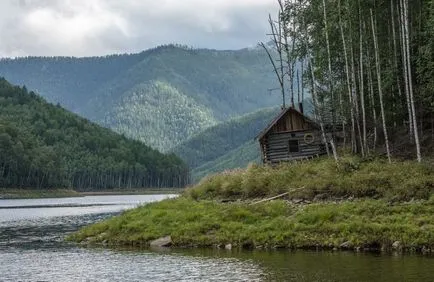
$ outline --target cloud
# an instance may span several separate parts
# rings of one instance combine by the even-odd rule
[[[60,55],[77,56],[103,55],[113,53],[136,52],[162,44],[175,43],[185,44],[189,46],[222,49],[233,49],[251,46],[266,38],[268,13],[276,13],[276,0],[121,0],[2,0],[0,4],[0,57],[29,55],[48,56]]]

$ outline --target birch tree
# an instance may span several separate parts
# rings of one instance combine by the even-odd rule
[[[382,87],[381,70],[381,65],[379,55],[379,50],[378,45],[375,25],[374,21],[373,10],[371,9],[370,11],[372,30],[374,44],[374,48],[376,67],[377,76],[378,90],[380,105],[382,120],[383,129],[387,156],[389,163],[391,163],[391,157],[389,145],[388,133],[386,124],[386,120],[384,108],[383,97]]]

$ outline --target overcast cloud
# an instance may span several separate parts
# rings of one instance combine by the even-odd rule
[[[236,49],[255,45],[259,41],[266,39],[268,13],[276,13],[276,0],[0,0],[0,57],[8,57],[32,55],[39,56],[86,56],[136,52],[163,44],[178,43],[195,47],[225,49]]]

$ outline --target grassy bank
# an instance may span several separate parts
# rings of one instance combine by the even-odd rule
[[[380,160],[366,162],[350,157],[337,167],[333,162],[325,159],[293,165],[285,165],[275,168],[252,166],[245,170],[224,173],[206,179],[194,187],[187,190],[181,197],[151,204],[128,211],[119,216],[85,228],[72,235],[70,239],[78,242],[101,243],[112,245],[128,245],[147,246],[151,240],[170,235],[174,246],[191,247],[221,247],[229,244],[233,247],[252,248],[322,248],[365,249],[434,250],[434,174],[431,166],[402,162],[389,165]],[[257,203],[259,199],[281,194],[289,191],[282,199]]]
[[[322,247],[327,248],[340,247],[344,243],[350,248],[391,248],[394,242],[400,241],[400,248],[434,248],[434,197],[427,201],[391,205],[381,200],[365,200],[335,204],[331,203],[319,203],[308,205],[293,205],[281,200],[254,205],[239,203],[224,204],[211,201],[197,201],[182,197],[151,204],[126,212],[122,215],[83,229],[70,238],[76,241],[105,242],[115,245],[138,245],[146,246],[150,240],[170,235],[175,246],[203,247],[230,244],[234,247],[255,248],[309,248]]]
[[[80,195],[79,193],[73,190],[65,189],[42,190],[24,189],[18,189],[0,188],[0,199],[21,199],[44,198],[50,198],[73,197],[79,197]]]
[[[203,179],[194,189],[187,190],[188,195],[197,200],[206,199],[213,199],[228,200],[239,199],[246,200],[256,198],[272,197],[290,191],[290,198],[314,199],[318,197],[324,200],[331,199],[338,199],[347,197],[360,198],[383,199],[394,201],[407,201],[413,199],[428,199],[434,192],[434,166],[427,163],[420,164],[412,161],[397,161],[391,164],[382,159],[364,160],[354,157],[345,157],[341,159],[339,166],[335,164],[334,160],[323,158],[295,164],[283,164],[277,167],[262,166],[253,164],[244,170],[229,171]]]

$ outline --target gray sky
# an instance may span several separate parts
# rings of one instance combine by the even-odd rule
[[[236,49],[255,45],[259,41],[266,40],[268,13],[276,13],[276,0],[0,0],[0,57],[23,56],[29,55],[42,56],[86,56],[136,52],[163,44],[178,43],[196,47],[223,49]]]

